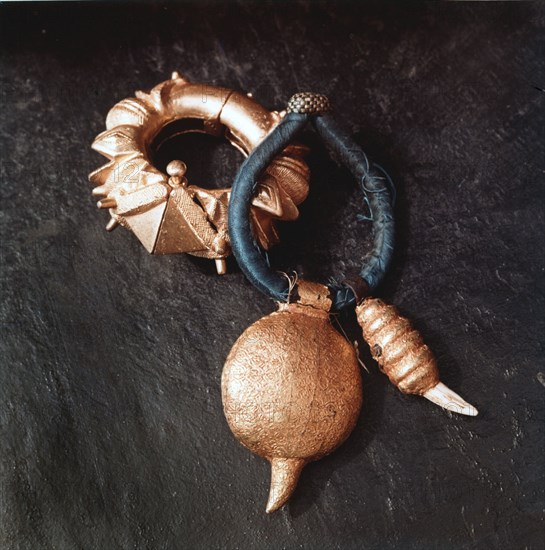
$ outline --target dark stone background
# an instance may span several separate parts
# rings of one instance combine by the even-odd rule
[[[2,548],[309,548],[543,548],[544,287],[543,130],[543,7],[525,3],[328,4],[306,3],[187,3],[175,5],[85,4],[1,6],[2,302],[1,463]],[[273,310],[273,303],[252,288],[232,262],[225,278],[215,277],[212,263],[184,256],[150,257],[129,231],[104,232],[107,215],[96,210],[86,175],[105,161],[89,148],[113,103],[166,79],[175,68],[192,79],[249,91],[268,108],[280,108],[296,90],[315,90],[328,94],[358,141],[373,158],[389,168],[398,186],[398,243],[395,265],[380,293],[412,318],[438,356],[443,380],[481,410],[476,419],[450,415],[422,399],[400,395],[362,351],[371,372],[365,375],[365,406],[349,441],[331,456],[306,468],[290,505],[270,517],[264,514],[269,478],[268,465],[234,441],[223,418],[220,396],[221,366],[234,340],[250,323]],[[330,161],[311,134],[312,192],[299,222],[283,226],[284,241],[271,256],[275,265],[319,280],[355,269],[367,246],[368,224],[355,220],[361,201],[349,174]],[[226,184],[235,173],[239,155],[207,138],[197,143],[183,152],[193,183]],[[353,317],[343,320],[348,332],[356,334]]]

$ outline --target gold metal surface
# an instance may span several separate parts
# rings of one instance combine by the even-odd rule
[[[280,310],[257,321],[240,336],[228,356],[222,375],[222,396],[225,415],[232,431],[239,441],[250,450],[270,461],[272,470],[270,491],[266,512],[274,512],[287,501],[295,488],[300,473],[304,465],[333,451],[348,437],[355,425],[362,403],[361,377],[354,348],[331,325],[328,312],[331,305],[327,287],[304,282],[298,284],[299,303],[281,305]]]
[[[438,405],[450,411],[475,417],[478,412],[475,408],[446,386],[440,382],[436,360],[432,352],[423,341],[421,335],[415,330],[407,319],[401,316],[395,307],[375,298],[366,298],[356,309],[357,319],[362,329],[364,338],[370,347],[371,353],[381,369],[389,378],[391,383],[403,393],[421,395]]]
[[[89,178],[94,185],[93,195],[101,198],[97,206],[110,210],[111,219],[106,228],[110,231],[120,224],[133,231],[150,253],[159,254],[186,252],[195,255],[215,259],[219,274],[225,272],[225,258],[231,253],[226,224],[230,189],[205,189],[189,184],[185,175],[186,167],[182,160],[174,160],[168,165],[166,174],[158,170],[151,162],[150,147],[165,128],[175,121],[186,119],[194,125],[176,133],[199,132],[224,137],[245,155],[249,154],[280,121],[282,115],[267,110],[250,97],[226,88],[190,83],[175,71],[170,79],[156,86],[148,93],[136,91],[136,97],[123,100],[112,108],[106,118],[106,130],[94,139],[93,148],[109,159],[108,163],[90,174]],[[253,231],[260,245],[267,250],[279,240],[274,226],[273,219],[294,220],[299,216],[298,206],[308,194],[310,172],[303,158],[306,148],[291,144],[271,163],[258,182],[252,212]]]

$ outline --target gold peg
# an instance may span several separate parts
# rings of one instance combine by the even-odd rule
[[[110,232],[114,230],[119,224],[119,221],[115,218],[112,217],[106,226],[106,230]]]
[[[97,205],[99,209],[111,209],[116,208],[117,204],[115,199],[108,197],[99,201],[98,201]]]
[[[215,261],[216,268],[218,275],[222,275],[226,274],[227,270],[227,267],[226,260],[222,258],[216,258]]]

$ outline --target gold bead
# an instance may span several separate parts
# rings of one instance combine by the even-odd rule
[[[187,166],[183,161],[179,160],[173,160],[167,165],[166,170],[168,175],[172,177],[183,177],[187,170]]]

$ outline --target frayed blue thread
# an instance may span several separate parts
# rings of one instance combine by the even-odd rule
[[[367,193],[378,194],[387,193],[391,195],[390,191],[393,183],[389,177],[387,178],[376,176],[367,173],[362,176],[360,184],[364,192]],[[384,181],[386,179],[388,185],[384,187],[380,188],[369,188],[365,183],[366,179],[370,182],[379,181]],[[393,189],[395,190],[395,186]]]
[[[370,170],[370,165],[369,160],[367,156],[364,152],[360,150],[360,154],[362,154],[365,162],[365,170],[364,170],[367,174]],[[357,150],[356,152],[358,152]]]
[[[385,176],[387,181],[390,188],[391,205],[394,207],[396,203],[397,197],[397,190],[392,178],[389,174],[380,164],[374,163],[373,165]]]
[[[348,304],[354,301],[354,294],[351,288],[338,281],[335,277],[331,276],[328,280],[326,284],[330,290],[330,294],[335,295],[335,301],[340,310],[344,309],[344,304]]]
[[[356,218],[359,221],[369,222],[373,222],[374,220],[372,212],[370,206],[369,201],[366,195],[364,195],[363,200],[367,208],[368,213],[370,213],[368,215],[362,214],[357,214]]]
[[[390,197],[390,203],[393,207],[395,204],[397,195],[395,186],[392,179],[384,169],[376,163],[372,165],[378,168],[383,173],[385,177],[373,176],[367,172],[362,176],[360,184],[362,189],[364,192],[363,200],[367,208],[368,215],[364,214],[357,214],[357,220],[367,222],[375,222],[367,193],[377,194],[388,193]],[[378,189],[373,189],[367,186],[365,182],[366,180],[373,181],[387,181],[387,187],[383,187]]]

